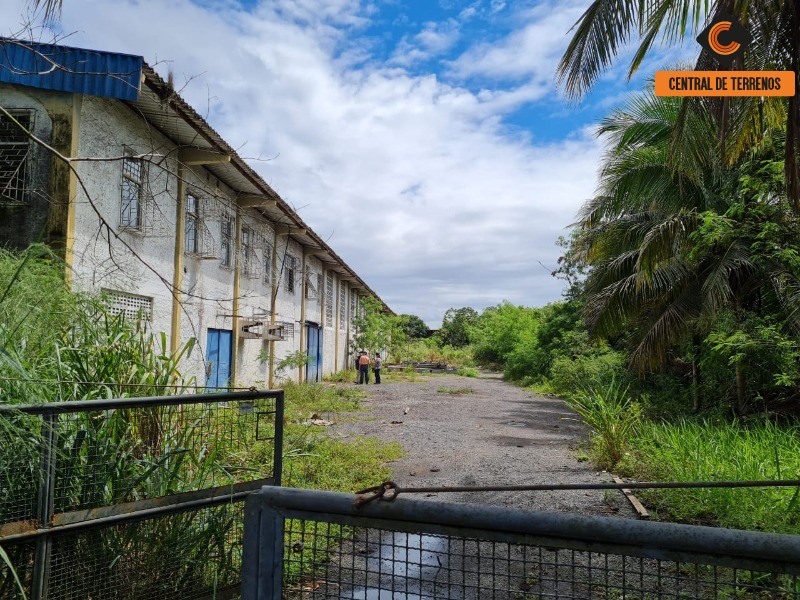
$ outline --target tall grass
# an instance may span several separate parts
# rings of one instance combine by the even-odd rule
[[[182,375],[182,362],[193,350],[193,340],[171,354],[165,335],[150,333],[144,323],[111,312],[103,298],[70,293],[63,281],[63,265],[44,248],[34,247],[22,255],[0,251],[0,404],[18,404],[175,394],[194,386],[194,378]],[[195,405],[191,411],[167,407],[63,415],[59,422],[55,511],[101,506],[232,483],[230,448],[224,447],[226,437],[215,437],[221,426],[230,429],[223,417],[204,405]],[[113,528],[75,537],[71,559],[74,565],[105,565],[95,573],[84,574],[108,594],[119,577],[158,589],[175,584],[160,566],[158,556],[179,547],[188,553],[179,579],[209,589],[217,575],[209,572],[208,564],[236,560],[232,545],[226,555],[217,542],[227,540],[235,522],[234,511],[224,511],[202,523],[187,516],[171,518],[169,528],[155,523],[118,529]],[[40,475],[40,420],[20,413],[0,420],[0,522],[32,518]],[[6,547],[0,566],[0,597],[15,597],[19,583],[29,580],[30,564],[24,547]]]
[[[632,443],[635,459],[627,463],[627,472],[640,478],[677,481],[767,480],[800,478],[800,428],[768,421],[746,424],[738,422],[726,423],[697,422],[683,420],[675,423],[645,423],[640,426]],[[800,488],[721,488],[715,489],[642,491],[641,495],[648,504],[670,519],[685,522],[709,523],[727,527],[780,532],[800,533]]]
[[[629,396],[629,387],[623,387],[620,382],[614,380],[606,386],[586,389],[577,393],[565,402],[573,409],[592,430],[590,435],[594,460],[603,468],[612,469],[625,457],[629,441],[641,419],[641,407]]]

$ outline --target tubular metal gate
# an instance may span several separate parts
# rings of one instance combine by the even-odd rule
[[[244,600],[312,598],[340,598],[370,600],[446,598],[459,599],[600,598],[604,599],[731,598],[796,598],[800,597],[800,536],[782,535],[606,517],[594,517],[402,498],[392,502],[378,501],[357,508],[352,495],[285,488],[264,488],[246,500],[242,591]]]
[[[126,599],[230,598],[239,594],[244,497],[265,485],[280,485],[284,391],[278,390],[54,403],[31,406],[0,405],[0,544],[13,568],[0,559],[0,599],[20,597],[18,578],[28,598],[58,600],[113,598]]]

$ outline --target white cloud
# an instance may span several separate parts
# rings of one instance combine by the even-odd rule
[[[471,305],[479,309],[503,300],[537,306],[559,298],[561,286],[538,261],[552,268],[559,253],[553,242],[573,219],[581,202],[593,193],[600,145],[586,134],[540,146],[504,128],[503,115],[521,104],[543,96],[552,85],[553,40],[562,41],[575,18],[573,6],[533,14],[520,35],[516,61],[510,37],[495,48],[481,43],[453,64],[462,74],[485,74],[498,67],[510,75],[532,76],[529,83],[514,90],[472,91],[443,81],[434,74],[413,75],[398,67],[369,58],[369,44],[357,36],[374,9],[355,0],[328,2],[321,13],[316,2],[265,2],[247,13],[233,4],[196,5],[186,0],[121,0],[110,4],[75,0],[64,3],[63,30],[76,32],[69,44],[144,55],[148,62],[170,59],[177,79],[201,73],[182,93],[202,113],[211,93],[211,124],[244,156],[276,156],[276,160],[252,164],[287,201],[301,208],[301,216],[340,254],[395,311],[418,314],[434,326],[448,307]],[[452,43],[439,28],[432,28],[418,41],[434,53]],[[0,0],[5,15],[19,13],[20,0]]]
[[[545,0],[532,7],[519,10],[513,17],[515,26],[509,34],[499,40],[491,40],[475,44],[450,64],[453,74],[460,77],[478,77],[493,81],[507,81],[531,80],[552,82],[555,68],[569,41],[569,30],[586,8],[586,0],[569,0],[565,1]],[[492,2],[493,7],[496,3],[500,11],[503,7],[501,3]]]
[[[439,56],[451,49],[459,39],[460,33],[459,21],[452,18],[442,22],[426,22],[421,31],[412,37],[404,36],[392,56],[390,63],[406,67],[410,66],[418,62],[428,60],[434,57]]]

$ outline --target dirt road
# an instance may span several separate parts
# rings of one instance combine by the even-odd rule
[[[401,443],[406,450],[406,457],[392,464],[394,480],[401,486],[492,485],[595,482],[610,481],[608,473],[598,473],[588,461],[578,462],[578,447],[587,445],[585,430],[574,419],[575,415],[559,399],[536,395],[493,377],[471,378],[452,376],[428,376],[415,381],[363,386],[369,396],[363,401],[368,411],[352,414],[353,420],[344,420],[334,425],[334,435],[362,435]],[[605,500],[603,491],[558,491],[554,492],[498,492],[436,494],[437,499],[495,504],[530,509],[632,517],[634,513],[618,491],[608,496],[620,511],[612,511]],[[464,393],[448,393],[458,389]]]

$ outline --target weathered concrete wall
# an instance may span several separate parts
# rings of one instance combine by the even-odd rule
[[[152,330],[171,333],[178,180],[177,146],[120,101],[84,96],[75,101],[72,95],[3,86],[0,90],[0,102],[5,107],[35,111],[34,133],[68,157],[74,144],[81,158],[97,159],[75,163],[80,183],[76,186],[72,279],[74,289],[131,293],[152,299]],[[273,227],[258,210],[235,208],[235,193],[203,167],[184,168],[185,191],[194,195],[200,203],[200,242],[198,252],[183,254],[180,335],[181,344],[193,337],[198,341],[187,367],[202,386],[206,379],[206,343],[209,329],[233,330],[235,247],[230,267],[220,262],[222,221],[239,213],[242,227],[251,231],[251,272],[244,272],[244,257],[240,254],[239,301],[236,315],[243,321],[269,321],[273,303],[271,278],[265,277],[264,250],[275,241]],[[70,175],[68,165],[37,146],[32,157],[36,196],[27,207],[0,207],[0,242],[20,249],[40,236],[62,250],[66,233]],[[275,299],[276,321],[292,324],[290,336],[275,343],[275,364],[294,352],[306,349],[301,309],[303,298],[303,247],[290,236],[281,235],[276,243],[278,289]],[[306,255],[307,277],[316,289],[305,301],[305,322],[321,325],[324,375],[348,366],[351,300],[349,285],[345,284],[344,321],[340,321],[334,301],[332,320],[325,314],[325,264],[317,257]],[[132,154],[146,156],[141,226],[135,229],[121,227],[122,157]],[[239,338],[235,354],[236,385],[266,385],[269,380],[268,341]],[[285,255],[296,257],[294,291],[290,293],[283,261]],[[299,370],[293,367],[278,374],[280,378],[298,380]],[[334,273],[334,291],[339,291],[339,275]],[[79,134],[75,145],[71,138],[76,124]],[[335,357],[337,336],[340,357]]]

